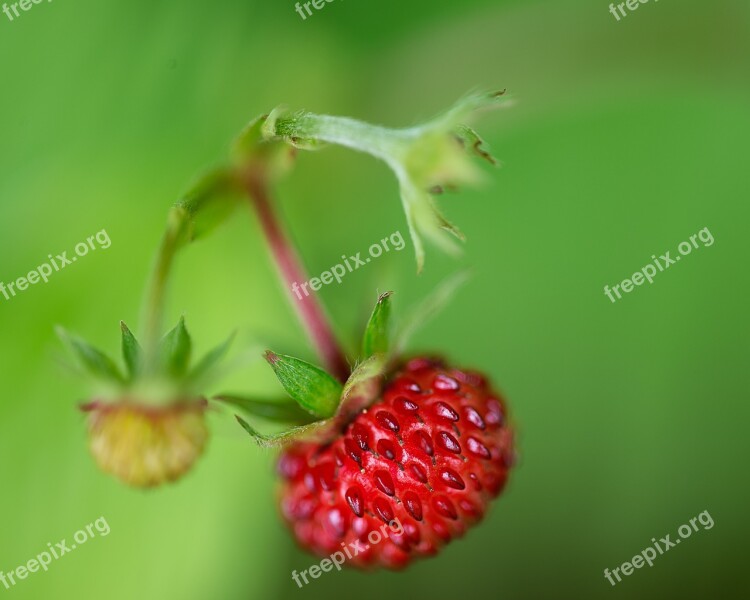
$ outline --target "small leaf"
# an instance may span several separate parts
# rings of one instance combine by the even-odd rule
[[[452,224],[442,215],[429,192],[420,188],[412,181],[405,177],[400,179],[400,193],[410,235],[413,244],[417,266],[417,272],[421,274],[424,264],[425,251],[421,236],[426,237],[445,252],[452,255],[460,254],[460,247],[451,239],[444,235],[445,230],[463,242],[465,237],[457,227]]]
[[[313,415],[320,418],[328,418],[334,414],[339,404],[342,391],[342,385],[330,375],[321,369],[311,364],[296,358],[267,351],[265,357],[273,369],[283,387],[292,398],[303,408]]]
[[[241,396],[222,394],[213,399],[240,409],[252,415],[279,422],[307,424],[312,421],[311,415],[307,412],[301,409],[296,402],[286,399],[275,401],[259,400]]]
[[[311,440],[324,439],[328,436],[328,430],[330,426],[330,420],[314,422],[306,425],[302,425],[281,433],[272,435],[264,435],[260,433],[239,416],[235,415],[236,419],[239,423],[254,439],[259,446],[267,448],[271,448],[280,447],[290,442],[298,440],[303,436],[309,437]]]
[[[187,370],[190,358],[191,350],[191,340],[184,323],[184,317],[181,317],[177,325],[169,332],[165,336],[162,341],[160,350],[163,364],[169,374],[176,376],[180,376],[185,374]]]
[[[97,378],[108,381],[119,383],[123,383],[124,379],[114,362],[106,355],[82,339],[69,333],[61,327],[57,327],[57,332],[62,341],[70,348],[80,362],[89,373]]]
[[[255,440],[260,446],[268,446],[273,445],[269,443],[274,436],[265,436],[258,432],[243,419],[239,415],[235,415],[235,417],[238,422]]]
[[[141,353],[141,348],[135,337],[124,322],[122,320],[120,323],[122,335],[122,352],[129,376],[131,380],[135,377],[140,369]]]
[[[497,165],[497,161],[484,147],[484,141],[473,128],[465,125],[460,125],[457,128],[455,133],[462,144],[467,150],[472,152],[481,158],[493,165]]]
[[[471,93],[458,100],[453,106],[438,117],[433,120],[433,124],[440,123],[444,127],[454,127],[469,121],[477,113],[481,111],[513,106],[514,102],[513,98],[506,94],[506,90],[494,91],[475,93]]]
[[[224,342],[214,348],[205,355],[192,370],[190,374],[190,378],[194,383],[206,377],[221,360],[227,352],[236,334],[232,333]]]
[[[389,323],[391,311],[391,297],[393,292],[386,292],[379,297],[366,328],[362,344],[362,357],[366,359],[377,353],[387,354],[389,346]]]

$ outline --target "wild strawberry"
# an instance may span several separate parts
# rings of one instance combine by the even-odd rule
[[[197,392],[227,347],[227,343],[218,347],[190,370],[191,341],[182,319],[159,343],[151,354],[143,350],[125,324],[121,322],[123,355],[126,368],[124,374],[113,360],[84,341],[61,330],[61,334],[95,385],[95,400],[80,407],[87,417],[90,450],[98,466],[130,486],[146,488],[177,480],[189,470],[204,451],[208,438],[206,419],[207,401]]]
[[[208,437],[204,414],[206,407],[206,400],[176,403],[163,407],[152,407],[135,404],[127,400],[114,404],[94,402],[82,408],[89,414],[88,425],[91,452],[100,468],[134,487],[152,487],[167,481],[174,481],[187,472],[202,453]]]
[[[497,496],[504,486],[512,463],[512,433],[507,425],[504,403],[487,385],[483,376],[449,368],[438,362],[420,358],[409,361],[385,386],[381,399],[357,415],[338,438],[328,444],[297,442],[283,450],[277,468],[284,481],[281,496],[281,512],[301,545],[322,556],[346,548],[352,556],[351,563],[360,566],[403,567],[415,558],[435,554],[442,546],[482,518],[491,499]]]
[[[277,468],[282,480],[280,497],[281,513],[301,546],[321,556],[345,551],[348,563],[360,567],[402,568],[414,559],[436,554],[442,546],[461,535],[484,516],[490,501],[502,491],[514,459],[513,440],[504,402],[479,373],[452,368],[439,360],[418,357],[389,368],[387,334],[389,296],[381,296],[366,331],[362,355],[368,357],[358,365],[343,388],[332,377],[316,367],[291,357],[268,353],[266,357],[292,399],[320,420],[275,437],[262,436],[240,417],[239,422],[263,445],[283,445]],[[231,397],[220,397],[254,414],[269,416],[265,403],[262,411],[248,401]]]

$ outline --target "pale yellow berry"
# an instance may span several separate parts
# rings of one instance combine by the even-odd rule
[[[175,481],[187,472],[202,453],[207,442],[208,434],[205,418],[206,403],[200,399],[161,407],[142,406],[130,401],[113,404],[93,404],[88,407],[90,411],[88,425],[91,451],[97,463],[102,470],[114,475],[124,482],[135,487],[154,487],[168,481]]]

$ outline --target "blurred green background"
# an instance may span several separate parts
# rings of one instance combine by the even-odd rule
[[[605,2],[336,0],[303,22],[290,2],[103,2],[57,0],[37,5],[11,23],[0,13],[0,279],[9,282],[103,228],[113,242],[0,306],[0,570],[8,572],[102,515],[111,524],[110,536],[97,538],[1,595],[18,598],[196,599],[402,597],[453,599],[470,594],[502,598],[747,598],[748,510],[748,262],[750,95],[750,6],[745,0],[673,1],[646,4],[617,23]],[[319,293],[349,344],[355,339],[377,290],[394,289],[399,312],[414,304],[448,274],[469,265],[476,275],[446,311],[418,335],[412,348],[442,352],[460,364],[485,369],[507,396],[519,431],[520,464],[484,523],[436,557],[398,573],[329,573],[299,591],[290,576],[317,561],[297,549],[275,514],[273,454],[258,449],[225,412],[211,414],[211,446],[192,473],[176,485],[148,493],[132,491],[97,470],[87,451],[83,417],[75,408],[88,389],[57,364],[62,351],[52,329],[60,323],[116,354],[120,318],[137,327],[142,288],[169,206],[199,171],[224,159],[229,142],[247,120],[280,104],[398,126],[429,117],[474,87],[507,88],[518,100],[516,107],[486,116],[477,126],[503,164],[483,187],[440,199],[446,214],[468,234],[464,257],[456,261],[430,249],[424,274],[416,277],[412,249],[392,253]],[[180,257],[169,302],[170,321],[184,313],[200,351],[239,328],[236,356],[255,341],[313,358],[268,261],[255,221],[248,212]],[[405,226],[394,179],[384,166],[365,156],[333,148],[301,155],[294,173],[278,190],[281,207],[313,275]],[[602,292],[706,226],[717,240],[613,305]],[[716,523],[612,588],[603,575],[705,509]],[[210,391],[277,391],[271,371],[255,361]]]

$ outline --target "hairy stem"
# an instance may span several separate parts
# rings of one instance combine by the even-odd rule
[[[265,180],[259,169],[253,169],[246,175],[245,182],[251,205],[257,215],[280,276],[287,290],[291,302],[306,330],[309,337],[326,369],[340,381],[346,381],[350,371],[349,366],[323,310],[314,295],[304,295],[299,300],[291,295],[292,285],[307,281],[308,277],[291,243],[274,211],[268,192]]]
[[[391,129],[363,122],[352,118],[306,113],[304,114],[278,118],[275,123],[275,133],[284,137],[336,144],[369,154],[391,164],[398,153],[419,133],[419,129],[403,130]]]

